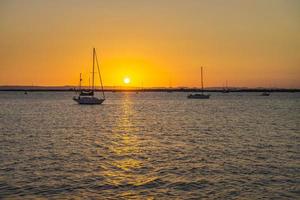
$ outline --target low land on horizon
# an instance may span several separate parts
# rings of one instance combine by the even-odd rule
[[[196,92],[201,91],[201,88],[197,87],[174,87],[170,88],[166,87],[149,87],[145,88],[131,87],[111,87],[107,86],[109,87],[104,87],[104,91],[110,92],[119,92],[130,91],[134,92],[138,91],[149,92],[168,92],[172,91],[177,92]],[[208,87],[203,89],[205,90],[203,91],[214,92],[222,92],[225,90],[227,90],[231,92],[261,92],[265,91],[276,92],[300,92],[300,88],[272,88],[260,87],[256,88],[240,87],[230,87],[226,88],[222,87]],[[78,90],[78,87],[72,86],[0,86],[0,91],[74,91]],[[98,87],[96,87],[96,91],[102,90]],[[84,87],[81,89],[88,89],[88,87]]]

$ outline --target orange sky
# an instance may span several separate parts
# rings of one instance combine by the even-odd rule
[[[108,1],[86,0],[64,0],[60,1],[44,0],[40,1],[36,0],[19,1],[15,0],[0,0],[0,85],[77,85],[79,80],[79,73],[82,72],[87,85],[92,62],[92,47],[96,47],[101,64],[103,78],[105,86],[124,85],[123,78],[127,76],[131,78],[130,86],[154,87],[159,86],[183,86],[192,87],[200,85],[200,66],[204,66],[205,87],[223,86],[227,79],[229,86],[264,87],[281,87],[300,88],[300,0],[226,0],[209,0],[205,1],[193,0],[112,0]]]

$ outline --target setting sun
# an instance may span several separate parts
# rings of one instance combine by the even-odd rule
[[[129,84],[130,82],[130,78],[129,77],[125,77],[123,80],[123,81],[125,84]]]

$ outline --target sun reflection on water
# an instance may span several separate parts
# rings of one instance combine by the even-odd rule
[[[138,128],[134,126],[132,119],[134,108],[133,110],[132,105],[130,94],[124,94],[124,99],[121,111],[120,112],[121,114],[118,119],[117,123],[112,132],[112,141],[108,147],[113,157],[108,160],[108,164],[109,166],[104,173],[105,178],[108,183],[118,187],[126,186],[135,187],[142,186],[146,184],[156,180],[158,178],[150,174],[148,170],[145,170],[142,168],[149,165],[144,162],[147,162],[142,147],[141,136]],[[130,191],[122,192],[121,196],[127,197],[131,195],[139,195],[134,190]]]

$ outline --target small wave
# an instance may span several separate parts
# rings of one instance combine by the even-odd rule
[[[189,182],[180,182],[172,183],[169,185],[167,186],[176,190],[178,190],[189,191],[201,189],[206,187],[210,185],[211,183],[209,181],[205,180],[199,180],[201,181]]]
[[[110,184],[96,185],[91,187],[91,189],[102,190],[108,190],[125,189],[131,190],[134,189],[146,189],[157,188],[162,187],[166,185],[166,182],[165,182],[158,178],[152,178],[154,179],[150,179],[143,182],[139,182],[119,184],[117,185]]]

